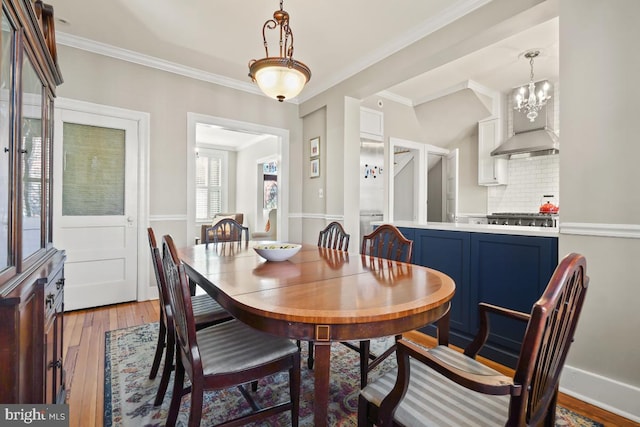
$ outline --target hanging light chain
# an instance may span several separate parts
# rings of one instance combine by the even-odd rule
[[[532,81],[533,83],[534,77],[534,70],[533,66],[534,62],[534,57],[538,55],[533,56],[533,54],[530,58],[530,81]]]

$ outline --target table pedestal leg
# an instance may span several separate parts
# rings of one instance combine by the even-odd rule
[[[329,398],[330,364],[330,358],[331,342],[322,342],[314,341],[315,358],[314,371],[314,427],[322,427],[327,425],[327,421]]]

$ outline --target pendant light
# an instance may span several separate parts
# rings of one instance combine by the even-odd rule
[[[289,24],[289,14],[283,10],[283,0],[280,0],[280,9],[274,12],[273,17],[265,22],[262,31],[266,57],[258,60],[250,60],[249,65],[249,77],[258,84],[259,88],[268,96],[282,102],[286,99],[293,98],[299,94],[311,76],[311,70],[303,63],[293,59],[293,34]],[[272,30],[278,28],[280,33],[279,44],[279,56],[270,57],[266,37],[266,29]]]
[[[537,118],[538,112],[547,102],[552,97],[548,95],[549,83],[545,81],[541,91],[540,89],[536,95],[536,89],[534,81],[534,74],[533,67],[534,59],[539,56],[540,51],[536,50],[525,52],[524,57],[530,60],[530,81],[526,88],[525,86],[520,87],[515,98],[515,104],[514,109],[520,112],[526,113],[527,117],[531,123]]]

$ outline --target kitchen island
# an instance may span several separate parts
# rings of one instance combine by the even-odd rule
[[[501,234],[527,236],[553,237],[558,238],[558,228],[554,227],[543,227],[521,226],[486,224],[464,223],[455,223],[435,222],[419,223],[408,221],[394,221],[393,224],[399,228],[437,230],[448,231],[456,231],[471,232],[493,234]],[[385,222],[372,222],[371,225],[375,227]]]
[[[456,294],[452,300],[450,325],[451,343],[464,348],[473,338],[479,326],[477,303],[485,302],[529,313],[533,304],[541,295],[558,263],[558,229],[546,227],[508,226],[484,224],[436,223],[419,224],[406,221],[393,222],[406,237],[414,241],[412,263],[440,270],[453,278],[456,284]],[[511,367],[515,367],[526,323],[491,316],[491,333],[481,355]],[[427,326],[423,331],[435,335],[435,326]]]

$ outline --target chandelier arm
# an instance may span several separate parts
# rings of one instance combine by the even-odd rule
[[[269,29],[271,30],[276,28],[278,24],[275,20],[271,19],[272,20],[267,20],[263,26],[262,32],[263,38],[263,43],[265,50],[265,57],[269,57],[268,47],[268,43],[266,37],[266,30]]]
[[[294,45],[294,40],[293,33],[291,29],[287,23],[286,32],[287,30],[287,36],[285,39],[285,53],[283,56],[289,57],[287,58],[292,59],[293,55]],[[287,47],[287,43],[290,39],[290,43]]]

